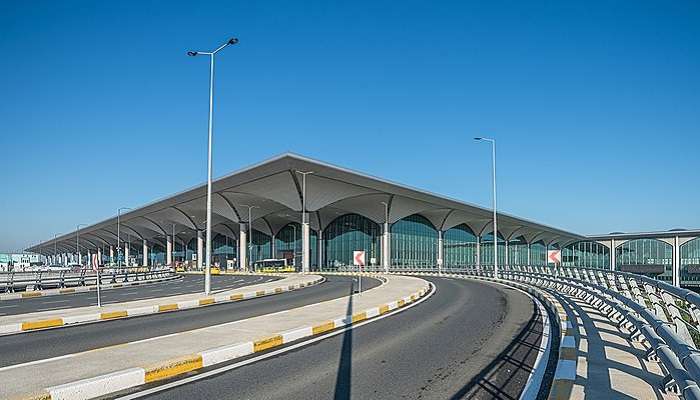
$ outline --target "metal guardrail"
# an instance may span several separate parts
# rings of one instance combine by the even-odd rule
[[[14,272],[0,272],[0,292],[8,293],[26,290],[41,290],[49,288],[62,288],[93,285],[97,285],[97,272],[91,269],[85,269],[78,271],[36,271]],[[128,282],[162,278],[170,276],[174,273],[170,268],[153,268],[149,269],[141,268],[101,268],[100,273],[100,283],[124,283]]]
[[[614,322],[627,329],[631,339],[644,339],[648,347],[647,359],[659,362],[666,375],[662,383],[664,391],[672,390],[686,399],[700,400],[700,353],[697,349],[700,344],[700,297],[698,293],[638,274],[580,267],[509,266],[499,268],[499,278],[505,279],[584,298],[588,302],[597,307]],[[410,272],[439,272],[472,276],[494,277],[493,267],[483,267],[410,269]],[[409,268],[391,268],[392,272],[409,272]]]

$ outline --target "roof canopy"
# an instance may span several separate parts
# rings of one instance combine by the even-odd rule
[[[306,178],[306,208],[311,229],[323,229],[337,217],[349,213],[360,214],[378,223],[385,223],[386,216],[385,202],[388,206],[388,222],[392,223],[414,214],[421,215],[431,222],[435,228],[443,231],[464,223],[476,234],[486,234],[492,232],[492,210],[388,181],[293,154],[287,153],[215,180],[212,186],[212,231],[237,238],[240,224],[248,222],[248,206],[253,206],[250,211],[253,228],[268,235],[277,234],[287,223],[301,221],[302,200],[302,172],[313,171]],[[165,236],[175,234],[176,242],[189,242],[199,230],[205,229],[206,209],[206,183],[120,215],[120,241],[135,241],[143,239],[165,245]],[[586,238],[579,235],[512,216],[499,213],[498,228],[504,239],[523,237],[527,242],[564,245]],[[117,216],[79,230],[81,248],[96,248],[117,243]],[[76,231],[69,233],[27,249],[34,252],[53,253],[54,245],[63,252],[76,252]]]

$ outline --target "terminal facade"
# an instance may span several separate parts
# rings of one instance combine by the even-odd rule
[[[261,260],[285,258],[307,270],[341,270],[352,265],[353,250],[365,250],[367,264],[377,268],[406,269],[452,269],[493,265],[494,235],[497,247],[499,265],[546,265],[548,249],[562,249],[562,265],[624,270],[648,274],[678,285],[700,285],[700,248],[700,231],[679,231],[642,234],[616,234],[587,237],[505,214],[499,214],[497,235],[493,234],[491,210],[402,185],[293,154],[285,154],[213,181],[212,203],[212,262],[224,267],[246,269]],[[199,186],[128,212],[93,225],[26,249],[48,257],[50,263],[78,262],[86,266],[94,253],[103,265],[120,261],[123,265],[172,265],[185,262],[201,268],[204,249],[206,186]]]

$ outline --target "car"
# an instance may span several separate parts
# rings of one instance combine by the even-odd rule
[[[220,268],[218,267],[211,267],[210,270],[211,275],[219,275],[221,272]]]
[[[177,266],[175,270],[175,272],[180,273],[185,272],[185,271],[184,267],[180,266]]]

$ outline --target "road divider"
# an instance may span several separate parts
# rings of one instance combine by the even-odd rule
[[[285,279],[226,291],[213,296],[204,296],[200,294],[190,294],[113,304],[101,307],[84,307],[73,309],[58,310],[48,313],[38,313],[6,316],[0,318],[0,335],[15,334],[44,329],[84,323],[91,323],[130,317],[189,309],[217,304],[233,302],[278,294],[315,285],[323,282],[325,278],[318,275],[307,275],[295,274],[285,276]],[[43,318],[32,317],[36,314],[48,316]]]

